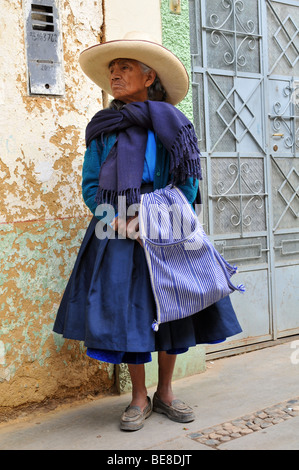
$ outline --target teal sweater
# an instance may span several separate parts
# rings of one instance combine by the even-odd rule
[[[82,174],[82,194],[85,203],[94,216],[96,210],[97,204],[95,200],[99,182],[99,174],[101,166],[107,157],[116,140],[116,134],[112,134],[102,140],[103,142],[99,139],[92,141],[85,153]],[[169,167],[169,154],[158,139],[157,140],[156,163],[155,168],[153,186],[154,184],[154,190],[164,188],[170,182]],[[198,179],[193,185],[193,178],[191,177],[187,179],[186,184],[180,184],[176,185],[183,191],[191,205],[195,201],[198,189]]]

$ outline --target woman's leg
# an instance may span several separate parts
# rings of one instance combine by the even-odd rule
[[[158,375],[158,379],[157,394],[164,403],[171,404],[174,398],[172,390],[172,378],[176,360],[176,355],[167,354],[165,351],[158,351],[158,364],[159,368]],[[147,404],[147,389],[145,383],[145,371],[144,364],[128,364],[129,372],[131,377],[132,387],[132,400],[131,405],[140,406],[142,410]]]
[[[159,366],[159,379],[156,393],[153,399],[153,410],[159,413],[166,414],[171,420],[183,423],[193,421],[195,418],[193,411],[190,407],[180,400],[174,398],[172,387],[172,378],[176,360],[176,355],[167,354],[166,352],[159,352],[158,358]]]
[[[170,405],[174,398],[172,387],[172,379],[176,360],[177,356],[176,355],[168,354],[164,351],[158,351],[158,362],[159,368],[158,379],[157,394],[161,401],[169,405]]]
[[[140,364],[136,365],[130,363],[128,366],[131,377],[132,385],[132,399],[131,403],[125,410],[121,418],[120,425],[121,429],[127,431],[136,431],[142,428],[144,424],[145,419],[149,417],[152,412],[151,401],[147,397],[147,390],[145,384],[145,373],[144,364]]]
[[[132,385],[132,397],[131,406],[139,406],[142,410],[148,405],[147,394],[147,389],[145,383],[145,371],[144,364],[128,364],[128,367],[131,379]]]

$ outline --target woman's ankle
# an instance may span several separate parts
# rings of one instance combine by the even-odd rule
[[[175,397],[174,396],[172,389],[172,387],[168,385],[167,386],[159,385],[157,387],[156,393],[159,399],[164,403],[170,406]]]
[[[131,406],[139,406],[141,409],[142,411],[148,404],[148,399],[147,390],[145,389],[144,391],[140,391],[133,393],[132,394]]]

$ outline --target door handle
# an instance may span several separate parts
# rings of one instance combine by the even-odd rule
[[[285,135],[282,133],[275,133],[271,135],[274,137],[282,137]]]

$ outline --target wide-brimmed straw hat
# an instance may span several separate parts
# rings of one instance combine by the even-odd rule
[[[109,65],[111,61],[120,58],[133,59],[141,62],[155,70],[167,94],[166,101],[174,105],[182,101],[188,92],[189,84],[189,79],[187,71],[181,61],[169,50],[154,40],[147,33],[131,32],[126,35],[123,39],[110,41],[87,48],[80,54],[79,61],[81,68],[88,77],[101,88],[109,94],[112,95],[109,78]]]

